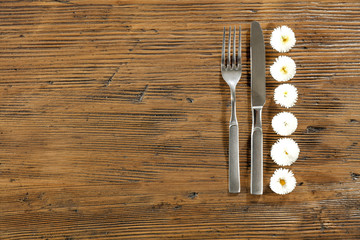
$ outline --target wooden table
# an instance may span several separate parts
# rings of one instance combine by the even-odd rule
[[[30,1],[1,1],[0,6],[0,74],[0,239],[282,239],[360,239],[360,155],[359,151],[360,91],[360,1],[283,2],[278,0],[251,2],[210,0],[197,2],[185,0],[177,1],[34,0]],[[285,109],[274,103],[273,91],[279,84],[270,76],[269,67],[280,54],[271,48],[269,40],[272,29],[285,24],[292,28],[297,36],[296,46],[286,55],[294,59],[297,65],[297,74],[290,82],[299,89],[299,102],[290,110],[299,120],[297,131],[291,137],[298,142],[301,152],[299,159],[290,168],[298,181],[294,192],[283,196],[273,193],[269,187],[270,177],[278,167],[270,158],[271,145],[279,138],[271,128],[271,117]],[[249,43],[250,23],[254,20],[259,21],[263,29],[266,46],[267,82],[267,100],[264,110],[264,196],[249,195],[251,113],[250,108],[250,68]],[[229,90],[220,73],[220,57],[223,26],[242,26],[243,75],[237,89],[237,106],[240,134],[241,194],[228,194],[228,124],[230,113]]]

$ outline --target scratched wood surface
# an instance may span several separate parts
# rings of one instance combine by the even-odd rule
[[[31,0],[25,1],[0,1],[0,239],[7,239],[282,239],[360,239],[360,155],[359,150],[360,104],[360,1],[295,2],[270,1],[246,2],[212,0],[204,1],[116,1]],[[278,167],[271,159],[269,153],[271,146],[279,138],[269,125],[273,116],[284,109],[275,104],[271,94],[278,84],[269,74],[269,67],[279,54],[270,47],[269,40],[272,29],[284,24],[292,28],[297,36],[297,45],[287,54],[297,63],[297,73],[292,82],[299,90],[299,102],[290,110],[299,119],[299,126],[292,136],[301,148],[300,158],[291,167],[297,180],[297,187],[291,194],[283,196],[274,194],[268,186],[271,175]],[[249,26],[252,20],[259,21],[263,29],[266,46],[267,76],[267,101],[263,112],[264,135],[264,196],[249,195],[250,152],[249,145],[251,121],[250,98]],[[227,162],[229,106],[229,90],[219,71],[223,26],[242,26],[243,75],[237,89],[237,106],[240,134],[241,194],[229,194],[227,190],[228,166]]]

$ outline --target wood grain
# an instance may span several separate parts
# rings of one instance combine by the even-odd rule
[[[360,239],[359,169],[360,73],[359,63],[360,47],[360,1],[286,1],[222,1],[218,0],[196,1],[125,1],[26,0],[20,1],[1,1],[0,6],[0,209],[0,239],[273,239]],[[299,144],[301,151],[298,161],[291,166],[298,183],[293,193],[283,196],[275,195],[268,186],[271,175],[278,167],[271,159],[269,153],[271,146],[279,137],[272,131],[270,123],[273,116],[284,109],[275,104],[272,97],[273,91],[278,84],[269,73],[268,68],[279,54],[269,46],[269,37],[273,28],[285,24],[292,28],[297,36],[296,46],[287,54],[297,63],[297,74],[291,82],[299,89],[299,102],[290,110],[299,120],[298,130],[292,136]],[[249,143],[251,122],[250,97],[249,27],[252,20],[259,21],[264,31],[267,59],[267,100],[264,110],[264,196],[249,195],[250,154]],[[219,66],[223,26],[242,25],[243,76],[237,88],[238,99],[237,106],[240,134],[241,194],[227,193],[228,124],[230,113],[228,87],[221,77]]]

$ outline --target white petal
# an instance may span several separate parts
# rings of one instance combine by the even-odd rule
[[[275,193],[280,194],[287,194],[291,192],[295,189],[296,185],[296,180],[292,171],[287,169],[280,168],[275,171],[270,180],[270,187]]]
[[[289,57],[285,56],[279,56],[270,68],[270,72],[273,78],[278,81],[280,82],[287,81],[291,79],[295,76],[296,70],[296,65],[293,59]]]
[[[289,138],[281,138],[275,143],[273,145],[271,149],[271,158],[272,158],[274,162],[281,166],[289,166],[295,162],[298,158],[300,151],[298,145],[293,139]]]
[[[290,135],[296,130],[298,122],[297,119],[292,113],[288,112],[281,112],[274,116],[272,120],[272,126],[274,131],[278,134],[282,136],[288,136]]]
[[[289,84],[281,84],[275,89],[274,93],[274,97],[275,103],[279,104],[284,107],[289,108],[295,105],[296,102],[298,98],[297,89],[293,85]]]
[[[279,52],[287,52],[295,45],[296,41],[295,35],[291,28],[290,28],[286,26],[282,26],[274,29],[271,35],[270,39],[270,43],[273,48]]]

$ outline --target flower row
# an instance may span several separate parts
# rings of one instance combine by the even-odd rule
[[[292,138],[280,138],[273,145],[271,149],[271,157],[275,163],[281,166],[289,166],[297,160],[300,152],[298,145]],[[292,192],[295,188],[296,184],[296,180],[292,171],[284,168],[280,168],[275,171],[270,180],[270,187],[276,194],[286,194]],[[270,68],[270,72],[273,78],[279,82],[284,82],[288,81],[294,77],[296,73],[296,64],[292,58],[285,56],[279,56]],[[287,52],[295,45],[296,41],[294,32],[288,26],[282,26],[275,29],[272,33],[270,43],[273,48],[279,52]],[[296,130],[298,123],[297,118],[292,113],[284,111],[273,117],[272,122],[272,128],[278,135],[285,136],[289,136]],[[291,84],[286,83],[278,86],[274,91],[274,101],[282,107],[289,108],[294,106],[298,99],[298,93],[296,87]]]

